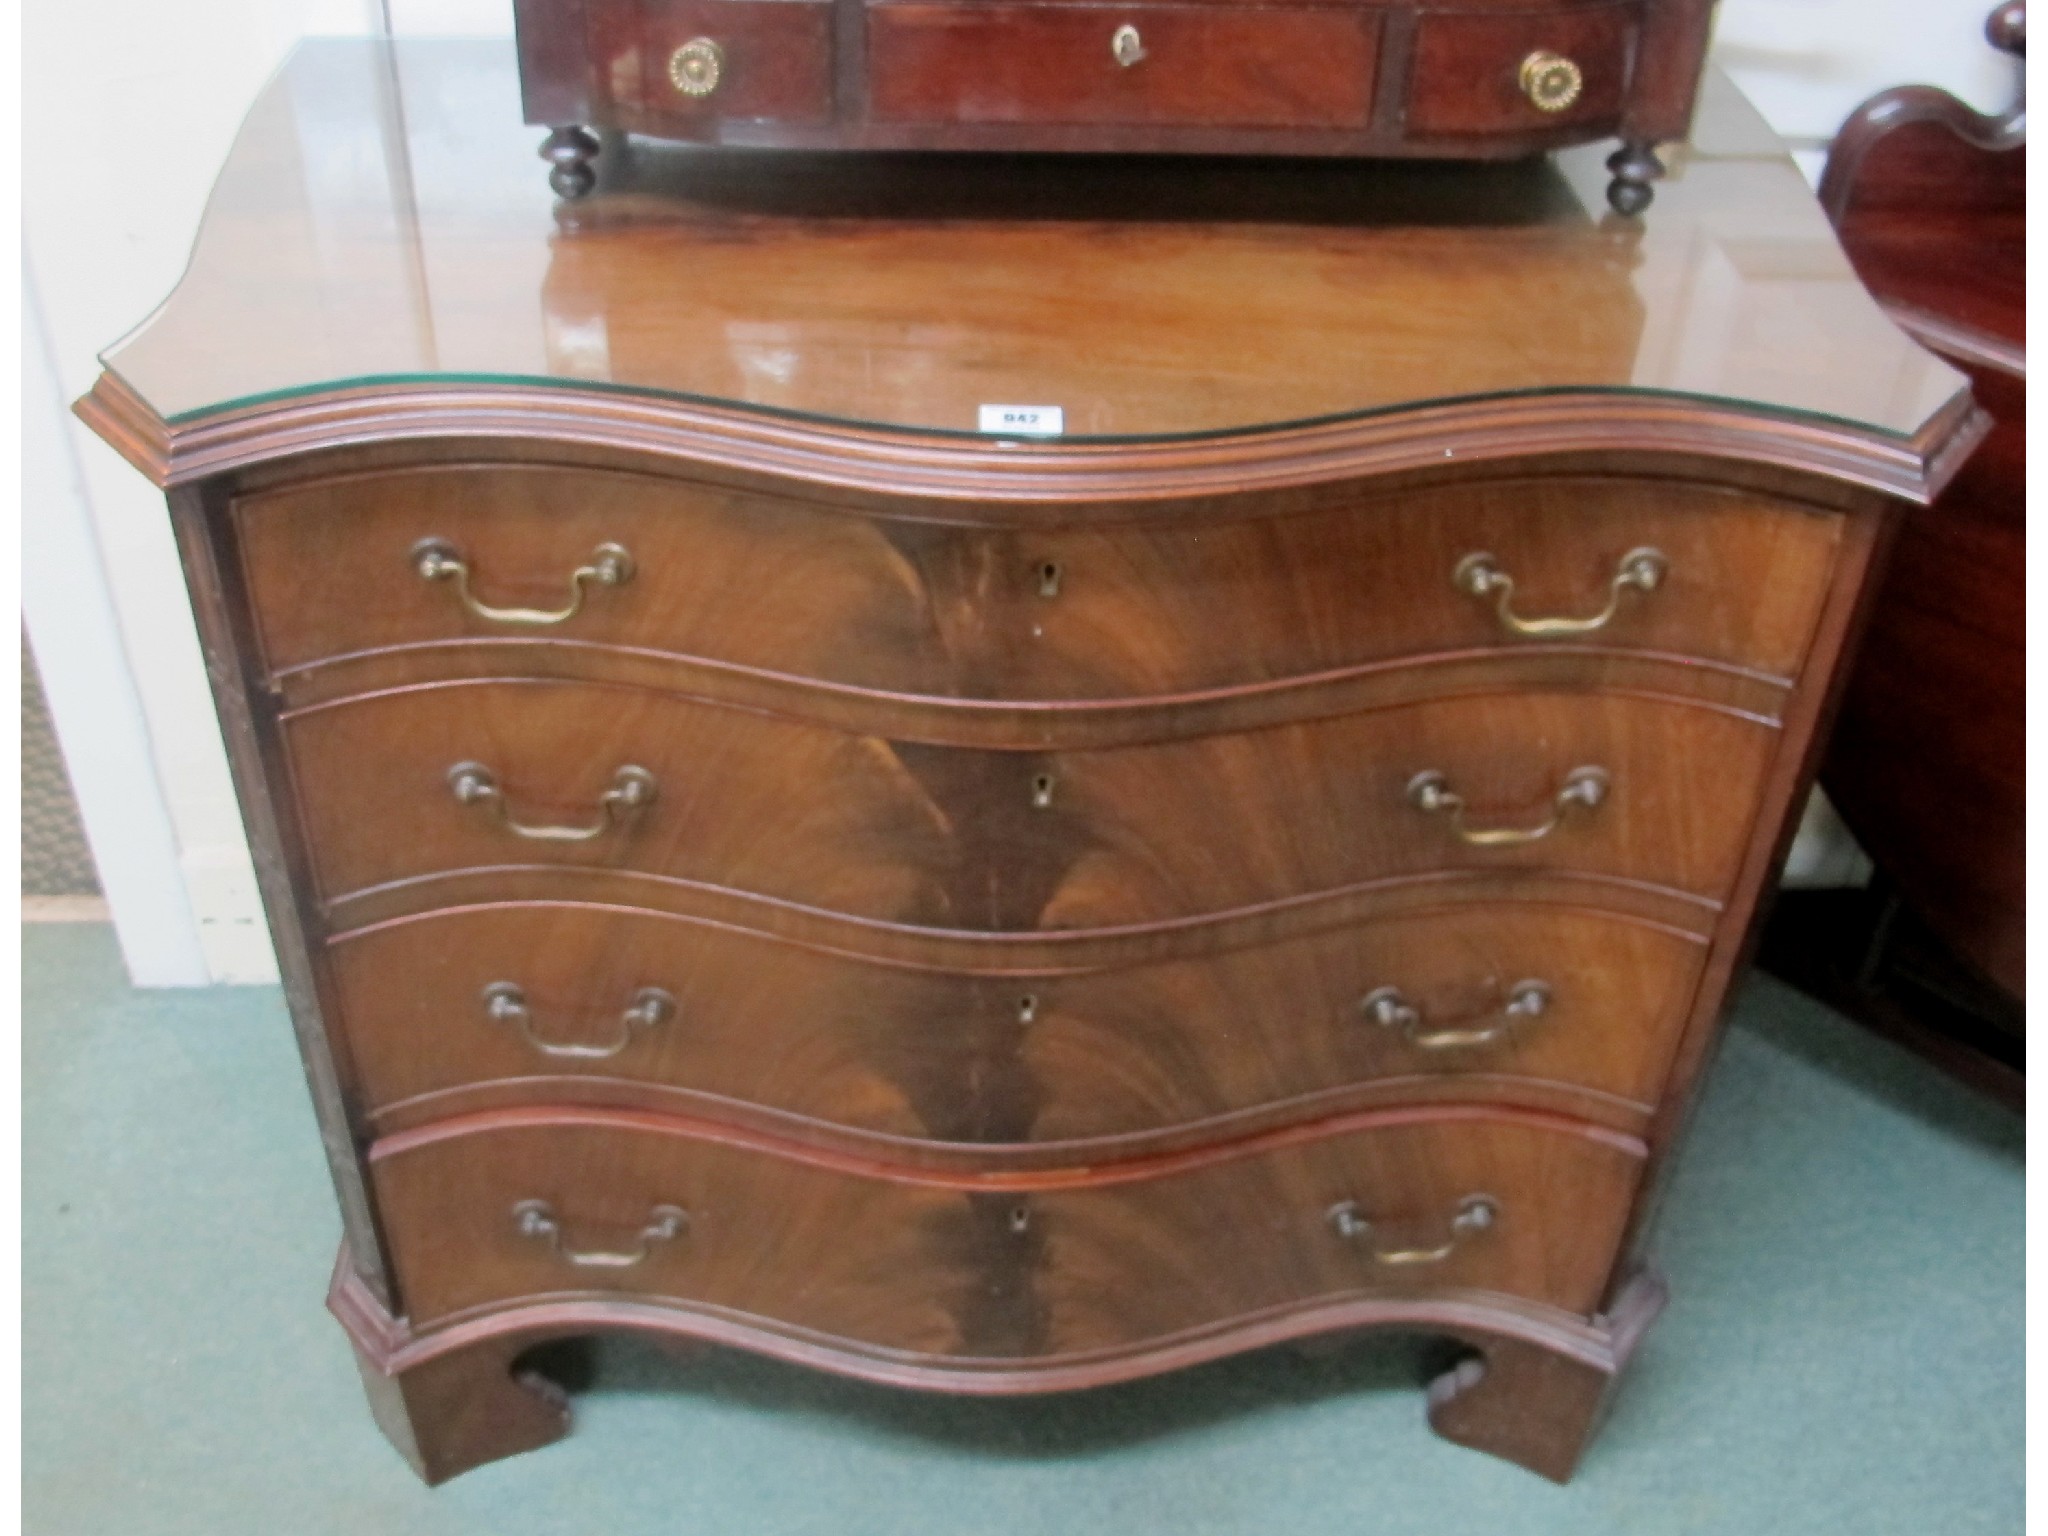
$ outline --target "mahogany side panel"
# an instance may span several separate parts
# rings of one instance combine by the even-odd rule
[[[181,487],[169,496],[171,517],[260,891],[343,1225],[345,1258],[369,1293],[388,1304],[393,1294],[378,1222],[360,1159],[359,1127],[350,1098],[346,1041],[329,1028],[322,974],[313,957],[314,941],[323,933],[275,734],[274,709],[248,665],[255,653],[247,594],[231,549],[225,499],[218,486]]]

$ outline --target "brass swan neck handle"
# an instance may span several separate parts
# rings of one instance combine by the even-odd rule
[[[477,617],[493,623],[542,628],[563,623],[579,613],[592,586],[620,587],[632,579],[636,568],[632,555],[621,545],[607,542],[596,546],[587,563],[574,569],[569,575],[570,599],[565,607],[551,610],[492,606],[476,596],[472,586],[473,567],[452,542],[432,536],[413,546],[409,557],[416,574],[427,583],[451,581],[463,607]]]
[[[623,765],[615,771],[612,784],[598,799],[596,822],[585,827],[523,823],[512,814],[493,771],[481,763],[467,761],[453,765],[445,775],[452,794],[459,804],[485,807],[515,836],[534,841],[565,842],[587,842],[616,827],[625,815],[651,804],[657,796],[657,782],[649,771],[635,765]]]

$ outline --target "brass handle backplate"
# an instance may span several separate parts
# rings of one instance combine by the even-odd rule
[[[673,85],[681,94],[694,98],[708,97],[716,91],[721,81],[724,61],[722,49],[718,43],[708,37],[697,37],[684,43],[671,54],[668,64],[668,74]]]
[[[1500,567],[1492,553],[1476,552],[1463,557],[1453,572],[1453,583],[1458,589],[1481,599],[1493,597],[1498,618],[1505,629],[1520,636],[1537,637],[1586,634],[1601,630],[1615,618],[1624,594],[1632,590],[1647,594],[1658,590],[1669,571],[1669,560],[1660,550],[1645,546],[1629,550],[1621,558],[1612,577],[1607,602],[1599,612],[1585,618],[1524,618],[1511,611],[1515,579]]]
[[[1130,68],[1143,60],[1148,56],[1137,28],[1132,25],[1126,24],[1118,27],[1112,35],[1111,44],[1112,56],[1117,65],[1123,68]]]
[[[1583,75],[1578,65],[1569,58],[1548,50],[1538,50],[1528,55],[1520,65],[1518,79],[1524,95],[1537,110],[1547,113],[1557,113],[1567,110],[1579,100],[1583,90]]]
[[[1497,1022],[1478,1028],[1461,1027],[1426,1029],[1424,1015],[1397,987],[1383,986],[1367,994],[1360,1002],[1361,1013],[1378,1025],[1401,1032],[1413,1046],[1432,1051],[1490,1044],[1506,1036],[1517,1022],[1541,1017],[1551,1005],[1552,989],[1543,981],[1531,979],[1516,983],[1497,1012]]]
[[[1449,1258],[1464,1240],[1491,1229],[1501,1217],[1498,1202],[1484,1193],[1465,1196],[1450,1222],[1448,1240],[1434,1247],[1391,1249],[1374,1246],[1371,1250],[1372,1259],[1381,1265],[1402,1266],[1433,1264]],[[1370,1237],[1375,1225],[1356,1200],[1345,1200],[1331,1207],[1325,1215],[1335,1235],[1346,1241],[1359,1241]]]
[[[650,1208],[648,1223],[639,1231],[637,1247],[629,1251],[577,1250],[564,1245],[560,1223],[545,1200],[531,1199],[515,1203],[512,1214],[517,1232],[524,1237],[543,1240],[563,1259],[574,1266],[589,1268],[629,1268],[646,1260],[657,1244],[675,1239],[687,1229],[689,1215],[678,1206],[663,1204]]]
[[[1520,845],[1535,842],[1555,832],[1573,807],[1595,810],[1606,798],[1612,781],[1607,771],[1594,765],[1572,769],[1552,801],[1551,813],[1540,825],[1522,828],[1476,828],[1466,825],[1464,798],[1451,789],[1446,774],[1436,770],[1420,771],[1409,782],[1406,793],[1411,804],[1426,814],[1446,815],[1456,836],[1467,844],[1484,847]]]
[[[550,610],[492,606],[475,597],[471,584],[472,568],[455,545],[442,538],[426,538],[412,547],[409,558],[418,577],[429,582],[452,580],[463,606],[477,617],[496,623],[530,626],[551,626],[565,622],[580,612],[590,585],[617,587],[631,580],[636,568],[632,557],[624,547],[614,543],[601,543],[594,549],[588,562],[570,573],[571,598],[566,607]]]
[[[536,841],[579,842],[591,840],[614,828],[623,814],[645,807],[656,799],[657,787],[653,774],[635,765],[622,765],[614,774],[612,786],[599,797],[597,822],[588,826],[539,825],[522,823],[511,814],[492,770],[477,762],[462,762],[451,767],[445,777],[456,800],[463,805],[484,805],[516,836]]]
[[[620,1015],[620,1029],[612,1043],[602,1045],[552,1042],[541,1038],[534,1031],[533,1015],[522,986],[506,980],[488,984],[481,993],[486,1016],[494,1022],[514,1024],[534,1049],[550,1058],[605,1059],[619,1055],[630,1044],[635,1031],[654,1028],[670,1019],[677,1009],[674,997],[662,988],[650,986],[640,988]]]

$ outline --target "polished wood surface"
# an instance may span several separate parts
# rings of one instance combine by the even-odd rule
[[[1930,345],[1970,373],[1976,396],[1997,422],[1984,444],[1935,505],[1906,518],[1821,775],[1831,797],[1887,879],[1940,939],[2015,1001],[2025,996],[2025,159],[2023,111],[1986,118],[1930,87],[1908,87],[1876,97],[1851,118],[1830,158],[1828,190],[1847,250],[1873,291]],[[1992,40],[2010,52],[2024,54],[2024,4],[2008,4],[1991,17]]]
[[[1111,17],[1098,8],[1023,4],[933,4],[904,2],[872,6],[867,15],[871,113],[881,122],[1206,124],[1223,126],[1362,127],[1367,123],[1380,17],[1332,7],[1127,6]],[[1119,69],[1110,55],[1112,21],[1138,28],[1150,68]]]
[[[1501,902],[1443,906],[1305,937],[1177,960],[1066,971],[1021,968],[999,951],[977,973],[889,964],[647,914],[540,902],[439,910],[335,939],[329,954],[339,1021],[366,1110],[379,1125],[460,1111],[481,1085],[503,1085],[490,1102],[559,1100],[732,1113],[730,1100],[888,1137],[968,1144],[1114,1142],[1072,1156],[1120,1156],[1153,1133],[1315,1097],[1330,1106],[1374,1083],[1396,1097],[1446,1093],[1445,1075],[1480,1076],[1473,1093],[1531,1095],[1531,1081],[1588,1090],[1577,1112],[1639,1122],[1658,1093],[1705,954],[1700,938],[1606,912]],[[652,985],[674,998],[673,1013],[642,1026],[623,1019],[636,995]],[[1390,986],[1419,1014],[1417,1022],[1378,1020],[1364,1000]],[[526,1022],[492,1016],[486,990],[510,981],[530,1009]],[[1546,990],[1540,1013],[1516,1012],[1509,1005],[1531,981]]]
[[[1124,151],[1514,157],[1622,133],[1614,208],[1640,214],[1660,169],[1648,150],[1662,138],[1682,136],[1696,99],[1706,41],[1707,0],[1648,0],[1591,7],[1566,0],[1531,0],[1455,5],[1314,0],[1309,5],[1145,4],[1114,11],[1073,3],[935,4],[928,0],[839,0],[835,95],[813,91],[811,115],[762,110],[784,101],[761,82],[787,77],[761,42],[765,4],[726,0],[648,7],[626,0],[528,1],[515,6],[526,119],[553,129],[544,154],[556,167],[550,183],[566,199],[588,195],[602,147],[593,127],[704,142],[783,148]],[[1531,76],[1529,60],[1551,61],[1555,77]],[[811,72],[810,19],[798,51]]]
[[[1195,188],[1109,162],[936,165],[631,151],[640,181],[542,218],[479,105],[510,82],[502,52],[326,47],[304,50],[250,120],[180,293],[120,355],[80,412],[172,492],[173,513],[348,1237],[333,1295],[382,1423],[428,1478],[559,1433],[559,1405],[516,1381],[528,1344],[614,1328],[733,1345],[905,1387],[992,1394],[1090,1387],[1280,1342],[1392,1326],[1446,1334],[1478,1350],[1431,1389],[1439,1430],[1563,1478],[1660,1295],[1643,1247],[1754,914],[1782,855],[1896,500],[1933,497],[1985,430],[1954,375],[1905,342],[1854,284],[1776,141],[1720,105],[1645,225],[1596,224],[1598,161],[1345,181],[1242,163]],[[308,171],[297,107],[345,108],[366,65],[417,115],[362,119],[411,175],[403,218],[364,220]],[[1037,442],[953,431],[987,398],[1066,405],[1071,437]],[[1418,41],[1389,28],[1377,89]],[[1675,16],[1642,10],[1641,68]],[[302,196],[328,244],[286,239]],[[1729,257],[1762,218],[1783,240]]]
[[[954,497],[1015,496],[1043,461],[976,436],[979,403],[1059,404],[1074,440],[1229,433],[1342,418],[1349,424],[1278,442],[1258,435],[1075,457],[1067,476],[1108,457],[1159,495],[1151,463],[1200,459],[1233,491],[1279,454],[1304,484],[1342,476],[1331,444],[1371,437],[1376,411],[1418,460],[1613,449],[1670,434],[1718,461],[1780,459],[1828,479],[1845,460],[1908,453],[1885,487],[1910,496],[1929,471],[1917,437],[1961,396],[1962,378],[1903,337],[1864,292],[1785,148],[1724,79],[1709,73],[1690,147],[1672,150],[1653,218],[1605,224],[1602,147],[1509,167],[1213,161],[1178,176],[1124,157],[759,156],[637,146],[565,229],[538,173],[510,48],[489,42],[307,43],[255,105],[214,194],[179,291],[106,361],[180,449],[176,479],[228,468],[215,446],[226,431],[252,460],[410,432],[518,443],[546,434],[531,413],[646,422],[647,396],[674,396],[707,412],[689,457],[726,457],[739,442],[791,444],[777,471],[847,484],[871,451],[859,429],[970,434],[894,447],[875,479],[900,492],[925,464],[966,459],[988,467]],[[1422,407],[1498,398],[1499,428],[1444,436]],[[353,384],[371,393],[343,418],[314,410]],[[650,428],[634,439],[644,453],[676,440]]]
[[[1596,1306],[1640,1161],[1616,1142],[1505,1119],[1411,1120],[1136,1181],[1041,1190],[965,1189],[872,1178],[675,1133],[659,1118],[539,1112],[457,1121],[372,1151],[372,1172],[400,1262],[400,1288],[415,1326],[514,1298],[613,1289],[747,1313],[835,1337],[931,1356],[1057,1356],[1158,1337],[1327,1293],[1448,1288],[1516,1295],[1582,1314]],[[1460,1204],[1476,1193],[1498,1202],[1493,1226],[1464,1235],[1437,1261],[1389,1262],[1376,1257],[1444,1247]],[[630,1265],[578,1265],[564,1254],[634,1252],[653,1208],[668,1205],[687,1213],[674,1238],[647,1240],[644,1260]],[[559,1244],[521,1232],[512,1208],[537,1198],[560,1219]],[[1349,1200],[1372,1221],[1372,1234],[1344,1237],[1326,1214]]]
[[[1244,523],[1190,516],[1107,529],[1084,524],[995,530],[847,515],[830,507],[642,476],[530,467],[452,467],[312,482],[241,498],[236,511],[268,667],[290,689],[323,664],[387,649],[562,638],[581,648],[651,651],[895,694],[1013,700],[1170,696],[1325,673],[1394,658],[1569,643],[1700,658],[1787,681],[1799,671],[1828,579],[1840,520],[1703,487],[1674,486],[1651,500],[1631,481],[1578,478],[1504,481]],[[444,540],[471,560],[480,601],[558,610],[572,597],[571,575],[604,542],[627,548],[636,568],[622,587],[590,589],[572,620],[543,628],[475,616],[451,584],[421,581],[410,553],[426,539]],[[1609,624],[1583,635],[1520,635],[1497,614],[1498,599],[1459,590],[1453,579],[1466,556],[1488,552],[1514,581],[1511,613],[1536,620],[1599,615],[1622,557],[1644,546],[1670,561],[1655,591],[1626,593]]]
[[[802,0],[671,0],[641,8],[645,17],[642,47],[635,52],[640,68],[638,99],[659,99],[680,119],[726,117],[762,123],[815,124],[829,122],[833,114],[833,6]],[[727,60],[716,100],[694,100],[677,92],[668,74],[668,61],[676,48],[707,32],[717,38]]]
[[[435,904],[441,874],[507,866],[599,866],[917,929],[978,931],[1107,928],[1194,916],[1375,880],[1459,870],[1577,870],[1718,900],[1728,889],[1779,733],[1753,718],[1673,700],[1511,691],[1239,734],[1103,751],[981,752],[888,741],[631,689],[511,680],[422,687],[295,712],[284,719],[285,748],[314,855],[313,882],[330,902],[406,882],[413,903]],[[607,816],[600,804],[623,767],[644,769],[656,786],[645,806]],[[1467,803],[1463,819],[1417,806],[1411,785],[1434,771]],[[470,762],[487,768],[501,790],[495,803],[461,803],[450,774]],[[1604,771],[1608,792],[1598,805],[1556,806],[1574,772]],[[1465,834],[1530,833],[1530,840],[1481,845]],[[523,834],[590,830],[585,840]]]
[[[1569,58],[1582,72],[1584,83],[1573,102],[1544,116],[1553,125],[1605,124],[1618,118],[1628,94],[1629,69],[1642,10],[1657,8],[1610,4],[1549,11],[1528,7],[1503,7],[1491,12],[1471,10],[1424,11],[1417,20],[1406,116],[1409,131],[1419,136],[1527,132],[1533,109],[1517,75],[1523,59],[1543,50]]]

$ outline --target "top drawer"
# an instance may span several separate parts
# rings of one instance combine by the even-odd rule
[[[549,675],[573,674],[595,647],[631,647],[856,687],[929,697],[1040,700],[1155,697],[1251,685],[1425,654],[1590,645],[1686,655],[1790,678],[1800,669],[1828,583],[1842,520],[1751,497],[1680,485],[1587,479],[1501,482],[1361,501],[1354,507],[1278,519],[996,529],[900,522],[633,474],[528,466],[462,467],[367,476],[243,496],[235,515],[264,661],[291,693],[295,672],[338,657],[424,646],[423,667],[450,648],[511,640],[576,642],[553,653]],[[1654,585],[1635,585],[1635,550],[1656,551]],[[607,543],[628,552],[629,565],[596,554]]]
[[[1299,128],[1364,128],[1368,119],[1379,23],[1377,15],[1345,9],[1280,7],[1245,10],[1212,6],[1122,6],[899,3],[871,6],[868,15],[871,109],[878,121],[915,123],[1106,124]]]

